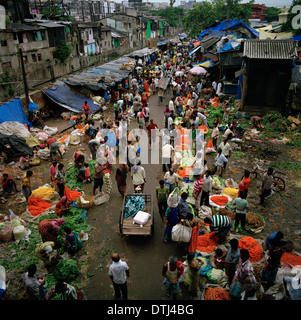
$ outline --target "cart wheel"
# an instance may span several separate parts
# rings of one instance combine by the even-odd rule
[[[276,192],[283,191],[285,188],[285,182],[282,178],[278,177],[274,177],[273,186],[273,190]]]

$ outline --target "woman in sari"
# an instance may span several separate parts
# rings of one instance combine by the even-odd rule
[[[163,236],[163,241],[166,243],[172,240],[171,237],[171,233],[173,226],[174,226],[178,223],[177,206],[176,208],[172,208],[168,207],[165,214],[166,218],[166,227]]]
[[[41,236],[43,242],[52,241],[55,243],[54,249],[55,248],[57,248],[57,237],[59,229],[60,226],[65,223],[65,219],[63,218],[59,218],[61,219],[46,219],[42,220],[39,224],[39,232]]]
[[[126,191],[127,181],[126,183],[127,175],[128,171],[129,173],[129,169],[127,165],[125,164],[120,164],[116,171],[116,175],[115,178],[117,182],[117,185],[119,193],[120,193],[123,197]]]
[[[199,288],[200,272],[199,273],[200,266],[195,256],[194,252],[189,252],[186,259],[188,265],[187,274],[187,275],[184,281],[184,284],[188,285],[189,291],[191,293],[196,296]]]
[[[64,245],[67,250],[70,254],[73,254],[77,252],[81,249],[82,245],[82,241],[79,235],[76,231],[72,231],[69,227],[65,227],[65,232],[63,233],[67,236],[66,237],[64,241]]]

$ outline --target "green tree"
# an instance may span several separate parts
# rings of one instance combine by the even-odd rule
[[[66,61],[69,57],[72,51],[72,49],[71,45],[66,42],[65,40],[61,40],[60,42],[59,40],[57,47],[56,56],[60,61],[62,63]]]
[[[298,13],[294,13],[292,12],[292,8],[297,5],[301,5],[301,0],[293,0],[293,2],[288,12],[287,22],[283,24],[282,25],[282,31],[285,32],[292,32],[294,36],[297,35],[301,35],[301,29],[300,27],[296,29],[293,28],[292,23],[295,16],[297,16]],[[300,19],[297,20],[298,26],[300,26],[301,24],[301,23]]]
[[[254,2],[254,0],[242,5],[240,0],[206,0],[201,2],[194,4],[193,9],[189,10],[187,15],[184,18],[184,27],[186,32],[191,36],[196,36],[202,31],[215,22],[219,22],[223,21],[227,19],[237,19],[242,20],[249,25],[248,19],[251,15],[251,6]]]
[[[175,27],[180,26],[182,23],[185,12],[184,8],[178,7],[166,7],[166,8],[158,10],[152,10],[151,12],[153,16],[160,16],[166,19],[167,22],[170,26]]]
[[[266,7],[266,11],[265,18],[267,21],[268,22],[278,21],[278,15],[281,11],[281,9],[280,8],[272,7]]]

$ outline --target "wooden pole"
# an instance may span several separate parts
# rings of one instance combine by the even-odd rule
[[[28,90],[28,84],[27,84],[25,68],[24,63],[23,52],[21,48],[19,48],[19,52],[20,56],[21,64],[23,77],[24,89],[27,102],[27,106],[30,102]]]

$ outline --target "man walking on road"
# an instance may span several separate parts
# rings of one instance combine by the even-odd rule
[[[128,300],[127,283],[126,281],[129,276],[129,268],[126,262],[122,261],[118,253],[112,253],[111,258],[113,262],[109,268],[109,270],[108,274],[111,279],[112,280],[115,293],[115,299],[120,301],[121,297],[121,292],[123,300]]]

